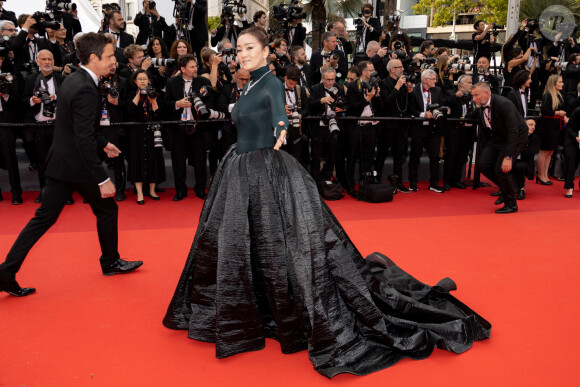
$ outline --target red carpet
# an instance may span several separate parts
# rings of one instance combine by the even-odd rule
[[[315,372],[305,352],[283,356],[276,341],[268,341],[265,350],[216,360],[214,345],[187,339],[185,331],[166,330],[161,322],[192,241],[203,201],[191,196],[179,203],[171,202],[173,191],[161,195],[161,202],[147,201],[145,206],[136,206],[133,195],[120,205],[120,253],[124,257],[146,261],[143,267],[131,275],[108,277],[101,276],[95,221],[89,207],[76,196],[77,203],[66,207],[56,225],[35,246],[19,274],[20,285],[37,287],[37,294],[19,299],[0,292],[0,386],[233,386],[267,386],[328,385],[345,386],[423,385],[444,386],[487,385],[576,385],[580,377],[576,350],[580,345],[578,328],[580,290],[576,282],[580,267],[577,240],[580,229],[580,191],[571,199],[564,199],[563,183],[557,182],[549,188],[528,183],[527,200],[520,202],[520,213],[511,215],[495,215],[491,188],[461,191],[455,189],[442,195],[427,191],[424,183],[416,193],[396,195],[393,203],[373,204],[358,202],[349,197],[329,205],[363,255],[379,250],[423,282],[434,284],[447,275],[459,284],[455,295],[494,324],[490,340],[475,343],[472,349],[459,356],[437,349],[430,358],[420,361],[404,360],[391,368],[363,377],[342,374],[330,381]],[[36,193],[24,193],[25,205],[12,206],[8,199],[0,203],[0,255],[3,259],[17,235],[38,206],[32,203]]]

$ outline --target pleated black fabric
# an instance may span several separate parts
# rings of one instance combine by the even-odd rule
[[[279,341],[284,354],[308,349],[310,359],[316,371],[330,378],[340,373],[363,375],[391,366],[403,358],[423,359],[436,347],[459,353],[471,347],[473,341],[488,338],[492,325],[448,293],[456,287],[452,280],[446,279],[433,287],[421,283],[398,267],[384,255],[375,252],[364,260],[316,190],[316,184],[293,157],[282,151],[260,149],[237,155],[234,144],[218,168],[202,211],[192,248],[163,322],[168,328],[188,330],[189,338],[216,343],[216,357],[221,358],[243,352],[263,349],[266,337]]]

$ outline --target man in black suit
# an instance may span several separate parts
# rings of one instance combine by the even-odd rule
[[[179,201],[187,197],[186,172],[186,164],[188,152],[188,147],[192,149],[195,178],[194,192],[201,200],[206,198],[207,169],[206,164],[207,152],[213,144],[213,138],[212,127],[206,123],[196,123],[199,118],[196,110],[189,95],[191,91],[198,91],[203,87],[211,88],[211,83],[209,79],[198,75],[198,68],[195,59],[192,55],[182,55],[177,62],[181,71],[181,75],[170,78],[167,82],[165,98],[166,111],[169,112],[167,118],[172,121],[184,121],[184,125],[174,125],[168,128],[172,131],[171,155],[176,193],[173,200]],[[216,96],[210,92],[208,96],[201,98],[207,108],[213,108],[216,102]]]
[[[580,107],[580,81],[576,86],[576,90],[566,93],[565,99],[566,105],[566,113],[568,117],[570,117],[572,113],[576,108]]]
[[[564,81],[564,88],[562,91],[563,94],[576,91],[577,85],[580,81],[580,53],[575,53],[570,55],[567,65],[565,69],[563,69]]]
[[[288,33],[285,37],[288,42],[288,47],[300,46],[303,47],[304,45],[304,41],[306,38],[306,28],[302,24],[302,19],[291,19],[288,28]]]
[[[310,62],[313,71],[312,84],[320,83],[321,79],[321,68],[330,66],[334,68],[336,72],[337,82],[340,80],[345,78],[347,72],[348,66],[345,55],[342,51],[336,50],[337,42],[337,38],[335,32],[328,31],[323,34],[323,47],[312,54]]]
[[[477,71],[474,71],[472,78],[472,83],[476,84],[480,82],[485,82],[489,84],[491,89],[492,93],[496,94],[500,94],[500,83],[498,78],[494,75],[489,72],[490,63],[488,58],[484,56],[481,56],[476,63]]]
[[[17,21],[15,13],[12,11],[7,10],[3,8],[3,5],[4,1],[0,1],[0,20],[7,20],[12,21],[15,26],[17,22]]]
[[[301,118],[310,115],[308,101],[308,96],[304,87],[299,86],[300,76],[300,71],[295,67],[289,67],[286,72],[284,83],[285,92],[284,96],[285,102],[285,110],[291,124],[286,138],[287,144],[283,145],[282,149],[294,156],[297,160],[301,161],[301,155],[306,139],[307,129],[306,122]],[[297,127],[292,124],[292,107],[296,107],[298,113],[300,118],[299,123]]]
[[[249,28],[249,24],[243,13],[238,14],[241,19],[243,26],[241,27],[235,24],[233,16],[231,18],[226,15],[222,13],[221,16],[222,24],[218,28],[214,28],[211,32],[211,47],[215,46],[225,38],[229,39],[229,40],[234,47],[236,46],[237,38],[238,36],[244,29]]]
[[[363,5],[361,11],[364,16],[359,19],[360,22],[357,27],[356,53],[366,53],[367,43],[373,40],[378,41],[381,33],[381,25],[379,19],[372,16],[374,8],[372,4],[368,3]]]
[[[507,93],[506,98],[510,100],[515,106],[518,112],[522,117],[526,117],[528,114],[528,94],[530,85],[532,81],[530,71],[526,70],[520,70],[513,76],[512,87],[514,88]]]
[[[206,20],[207,8],[207,0],[187,0],[188,5],[187,14],[189,15],[188,22],[186,27],[189,38],[187,39],[190,44],[200,66],[202,62],[201,55],[201,50],[205,45],[208,39],[208,29]]]
[[[353,52],[353,48],[348,32],[345,27],[343,23],[339,21],[337,21],[329,24],[328,30],[336,33],[337,37],[337,49],[343,51],[346,57]]]
[[[136,40],[136,44],[146,46],[151,38],[156,37],[162,37],[165,32],[169,28],[164,18],[159,13],[156,8],[149,8],[150,0],[144,0],[142,10],[134,17],[134,24],[140,29]]]
[[[428,189],[434,192],[441,193],[445,192],[443,187],[439,186],[439,153],[441,141],[441,137],[440,126],[437,122],[437,118],[427,106],[431,104],[442,104],[442,100],[443,94],[441,88],[435,86],[437,78],[436,73],[432,70],[428,69],[421,72],[421,82],[415,86],[410,98],[410,111],[412,116],[426,118],[430,120],[411,124],[409,132],[411,140],[411,144],[409,164],[409,178],[411,191],[417,191],[418,175],[418,169],[423,148],[427,150],[430,162],[430,176]]]
[[[307,62],[307,57],[304,48],[300,46],[294,46],[291,51],[292,65],[299,69],[300,73],[300,86],[308,88],[312,85],[312,70],[311,66]]]
[[[480,148],[477,163],[480,172],[497,185],[501,191],[501,197],[498,204],[505,203],[503,207],[494,212],[502,214],[518,212],[514,181],[510,173],[513,159],[517,157],[527,140],[528,128],[524,120],[517,112],[514,105],[504,97],[497,95],[492,95],[489,85],[483,81],[473,86],[472,92],[473,100],[479,108],[478,114],[481,122],[479,134]]]
[[[125,32],[125,23],[124,19],[122,15],[119,11],[113,10],[109,15],[109,21],[108,30],[104,31],[111,33],[115,36],[115,46],[120,49],[123,49],[131,44],[135,43],[133,36]]]
[[[141,261],[129,262],[120,258],[117,248],[118,243],[117,222],[118,209],[113,197],[115,193],[115,187],[102,166],[97,153],[98,148],[105,150],[109,157],[116,157],[120,150],[97,133],[101,113],[99,92],[97,88],[99,76],[107,74],[109,67],[115,61],[112,41],[102,34],[89,33],[84,35],[78,40],[77,53],[83,66],[80,70],[67,77],[60,90],[57,107],[60,113],[56,121],[55,136],[47,161],[47,182],[43,203],[20,234],[0,267],[0,291],[5,291],[14,296],[26,296],[35,292],[35,288],[21,288],[16,281],[15,277],[29,251],[40,238],[56,221],[68,197],[76,190],[86,199],[97,218],[97,227],[102,254],[100,261],[103,274],[110,275],[130,272],[142,265]]]

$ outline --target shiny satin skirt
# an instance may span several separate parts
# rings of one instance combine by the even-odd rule
[[[215,175],[202,211],[192,247],[163,322],[168,328],[187,330],[189,338],[216,344],[216,356],[220,358],[264,348],[266,338],[277,339],[284,354],[307,349],[316,371],[330,378],[340,373],[363,375],[391,366],[403,358],[424,359],[437,347],[458,353],[468,350],[474,341],[489,338],[491,324],[448,293],[456,287],[452,280],[446,279],[432,287],[418,281],[398,267],[384,255],[375,252],[364,260],[319,194],[315,182],[293,157],[282,151],[261,149],[237,155],[234,145],[224,158]]]

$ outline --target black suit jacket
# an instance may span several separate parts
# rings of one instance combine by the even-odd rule
[[[296,98],[295,102],[299,107],[299,114],[303,117],[310,116],[309,100],[306,92],[306,88],[298,86],[297,84],[291,97]],[[290,125],[288,131],[288,140],[292,141],[298,138],[300,134],[297,129]],[[307,121],[301,120],[301,131],[305,132],[304,128],[306,128]],[[285,82],[283,81],[284,88],[283,89],[284,94],[283,95],[284,100],[286,100]],[[298,96],[297,89],[299,89],[299,99]]]
[[[60,88],[57,103],[57,114],[53,142],[47,157],[46,176],[62,181],[83,183],[92,182],[96,184],[104,182],[108,176],[100,161],[97,150],[106,147],[107,141],[99,132],[99,125],[101,113],[100,96],[96,85],[89,73],[84,70],[80,69],[67,77]]]
[[[366,53],[366,49],[369,42],[373,40],[378,41],[380,37],[381,33],[381,24],[378,18],[374,17],[370,17],[367,23],[372,27],[373,27],[373,31],[371,31],[367,28],[365,32],[365,41],[364,50]],[[356,49],[358,49],[359,43],[357,39],[356,45]]]
[[[139,27],[139,32],[136,40],[136,44],[142,45],[146,44],[150,36],[155,37],[162,37],[165,32],[168,28],[168,26],[165,20],[162,16],[158,19],[154,14],[147,15],[142,12],[138,12],[134,19],[134,24]]]
[[[423,113],[425,109],[423,98],[422,87],[422,83],[415,84],[415,86],[410,96],[410,102],[409,106],[410,110],[412,116],[416,117],[420,117],[421,113]],[[436,86],[431,89],[431,104],[438,104],[442,105],[443,101],[442,102],[443,93],[441,88]],[[441,123],[434,120],[429,120],[429,125],[424,125],[423,122],[418,122],[411,125],[411,127],[416,129],[421,128],[431,128],[432,130],[440,126],[435,124]]]
[[[321,74],[320,69],[324,63],[324,59],[321,54],[322,48],[312,54],[310,61],[310,65],[313,73],[312,78],[312,85],[320,83],[321,79]],[[346,77],[347,72],[348,68],[348,64],[345,56],[343,52],[339,50],[334,50],[333,53],[339,54],[338,65],[336,71],[337,75],[336,76],[337,81]]]
[[[300,72],[301,70],[302,78],[299,84],[309,89],[312,85],[312,77],[313,75],[311,66],[307,63],[305,63],[302,68],[303,69],[299,69]],[[293,62],[292,67],[297,67],[295,63],[294,64]]]
[[[574,92],[570,92],[566,93],[565,101],[566,103],[566,111],[568,116],[570,117],[572,113],[576,108],[580,107],[580,97],[578,92],[576,91],[572,91]]]
[[[483,109],[477,109],[480,122],[480,137],[481,145],[484,146],[491,143],[502,151],[502,157],[510,156],[515,159],[526,144],[528,135],[528,127],[523,118],[518,112],[514,104],[504,97],[492,94],[491,99],[491,130],[486,126],[483,116]]]
[[[175,109],[175,102],[184,98],[184,86],[185,82],[181,76],[174,76],[167,80],[165,96],[163,103],[168,120],[176,121],[180,120],[183,113],[183,108]],[[192,86],[192,90],[200,90],[203,86],[207,86],[211,88],[211,82],[205,77],[199,76],[193,79]],[[212,109],[216,107],[218,94],[215,92],[201,99],[207,107]],[[207,123],[198,124],[198,130],[207,127]],[[195,114],[195,110],[192,106],[192,113]]]
[[[114,34],[119,41],[119,47],[121,51],[128,46],[135,43],[134,37],[131,35],[123,31],[121,31],[118,36]],[[108,33],[109,31],[108,26],[105,31],[101,31],[98,33]]]
[[[346,40],[345,38],[339,37],[338,39],[340,42],[340,44],[337,44],[337,49],[338,49],[344,52],[345,56],[347,56],[353,52],[353,47],[351,42]],[[342,44],[342,48],[341,50],[341,46]]]
[[[163,39],[168,49],[170,49],[172,45],[177,39],[177,30],[175,24],[171,24],[173,25],[168,26],[163,35]]]
[[[11,47],[14,52],[14,71],[19,72],[23,70],[23,64],[31,61],[28,43],[26,42],[27,36],[27,32],[22,30],[15,37],[11,39]],[[62,66],[62,60],[60,48],[58,42],[53,43],[44,38],[35,38],[38,51],[45,49],[49,50],[53,54],[55,66]]]
[[[525,117],[527,112],[527,108],[522,105],[521,95],[520,94],[520,90],[513,89],[507,94],[506,98],[510,100],[515,106],[519,114],[523,117]],[[528,93],[528,89],[525,90],[526,100],[527,100]]]
[[[208,29],[206,21],[207,5],[207,0],[197,0],[193,6],[193,15],[191,19],[193,28],[190,32],[190,36],[192,39],[191,46],[203,45],[208,39]],[[188,3],[187,11],[189,15],[191,12],[191,4],[193,3]]]
[[[294,35],[292,40],[291,42],[289,38],[290,36],[289,32],[285,37],[285,38],[288,42],[288,47],[290,51],[294,46],[299,46],[303,47],[304,46],[304,42],[306,38],[306,28],[300,23],[298,23],[296,27],[289,25],[289,30],[294,27]]]
[[[310,95],[308,100],[309,110],[310,115],[315,116],[322,116],[326,114],[326,104],[320,102],[326,95],[324,86],[321,82],[312,86],[310,90]],[[315,136],[320,127],[318,120],[309,120],[311,133]],[[332,85],[338,89],[338,96],[346,100],[345,90],[343,86],[336,83]],[[343,127],[346,121],[342,120],[338,122],[339,127]],[[338,116],[345,113],[337,113]]]
[[[40,111],[42,105],[41,103],[30,106],[30,99],[33,95],[34,90],[38,88],[41,82],[42,77],[40,73],[33,73],[27,77],[25,84],[23,93],[22,98],[23,109],[25,110],[25,122],[35,122],[35,117]],[[57,73],[53,73],[53,77],[55,85],[57,100],[57,102],[60,97],[60,88],[63,82],[64,78],[61,74]],[[61,113],[57,112],[57,116]]]
[[[364,91],[361,80],[351,82],[347,83],[346,99],[347,103],[346,116],[360,117],[360,116],[367,105],[371,104],[373,112],[373,116],[382,116],[383,104],[379,94],[376,95],[371,99],[370,104],[365,98]],[[349,128],[354,127],[359,121],[349,120],[345,126]],[[372,119],[366,118],[362,120],[370,120]]]
[[[0,20],[7,20],[12,21],[12,22],[16,27],[17,25],[17,21],[15,13],[13,11],[5,10],[7,9],[2,9],[0,12]]]
[[[500,94],[500,90],[499,88],[500,86],[498,78],[495,75],[491,74],[486,74],[488,75],[484,75],[484,81],[488,83],[490,86],[491,90],[493,94]],[[472,76],[472,81],[473,85],[480,82],[479,79],[479,74],[475,73]]]
[[[63,12],[63,24],[67,31],[65,41],[72,41],[74,37],[77,33],[82,32],[82,27],[79,18],[74,18],[71,14],[67,12]]]
[[[243,21],[243,27],[240,27],[234,23],[228,30],[225,25],[221,25],[217,30],[216,35],[211,37],[211,46],[215,46],[221,41],[227,37],[235,48],[237,37],[244,29],[249,28],[249,25],[247,21]],[[226,29],[228,34],[226,36]]]
[[[382,100],[384,108],[382,115],[389,117],[410,117],[410,99],[406,84],[400,87],[399,91],[395,88],[397,81],[389,76],[381,82],[380,91],[380,96]],[[384,127],[396,129],[405,127],[407,123],[392,121],[384,121],[383,123]]]

